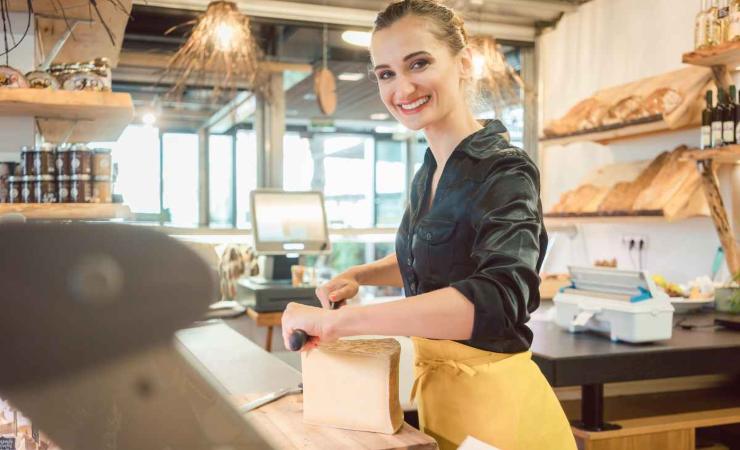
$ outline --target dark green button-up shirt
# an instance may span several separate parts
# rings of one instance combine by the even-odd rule
[[[462,141],[452,153],[443,170],[432,205],[427,209],[436,162],[428,148],[424,163],[415,176],[411,187],[410,200],[397,234],[396,251],[407,297],[452,286],[473,303],[475,312],[472,338],[461,343],[485,350],[503,353],[514,353],[528,350],[532,341],[532,333],[526,324],[530,315],[539,305],[539,271],[547,244],[547,235],[542,218],[542,209],[539,194],[539,173],[535,164],[523,150],[511,146],[503,135],[507,131],[500,121],[494,120]]]

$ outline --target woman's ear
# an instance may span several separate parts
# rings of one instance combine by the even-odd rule
[[[467,80],[472,80],[474,73],[473,56],[472,51],[468,45],[462,49],[458,55],[458,61],[461,78]]]

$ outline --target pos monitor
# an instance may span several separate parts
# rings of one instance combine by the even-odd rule
[[[272,282],[286,281],[290,279],[290,266],[298,263],[298,256],[302,254],[318,254],[330,251],[330,244],[323,196],[321,192],[314,191],[290,192],[275,190],[254,190],[251,194],[251,210],[255,251],[262,256],[260,271],[263,281]]]

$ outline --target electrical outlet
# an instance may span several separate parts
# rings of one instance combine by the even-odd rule
[[[629,248],[630,242],[634,242],[634,246],[633,249],[639,249],[640,242],[643,241],[643,250],[647,248],[648,244],[648,240],[647,236],[643,235],[633,234],[627,234],[622,236],[622,243],[625,247]]]

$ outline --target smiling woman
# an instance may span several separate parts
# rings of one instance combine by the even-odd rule
[[[560,404],[528,351],[534,336],[526,322],[539,305],[538,276],[548,239],[542,220],[538,169],[524,151],[511,145],[504,126],[498,119],[481,125],[474,117],[468,93],[475,69],[462,20],[450,9],[431,0],[404,0],[390,5],[378,15],[369,48],[380,97],[389,112],[406,128],[423,131],[429,144],[423,164],[414,177],[407,207],[397,233],[396,252],[376,262],[352,267],[316,291],[325,309],[290,303],[282,318],[285,344],[294,330],[303,330],[311,337],[305,348],[313,348],[320,342],[355,335],[411,336],[415,346],[415,379],[414,388],[422,430],[436,439],[441,449],[456,449],[468,435],[499,448],[510,450],[575,449],[574,438]],[[403,287],[407,298],[395,302],[330,309],[330,305],[355,296],[360,285]]]

